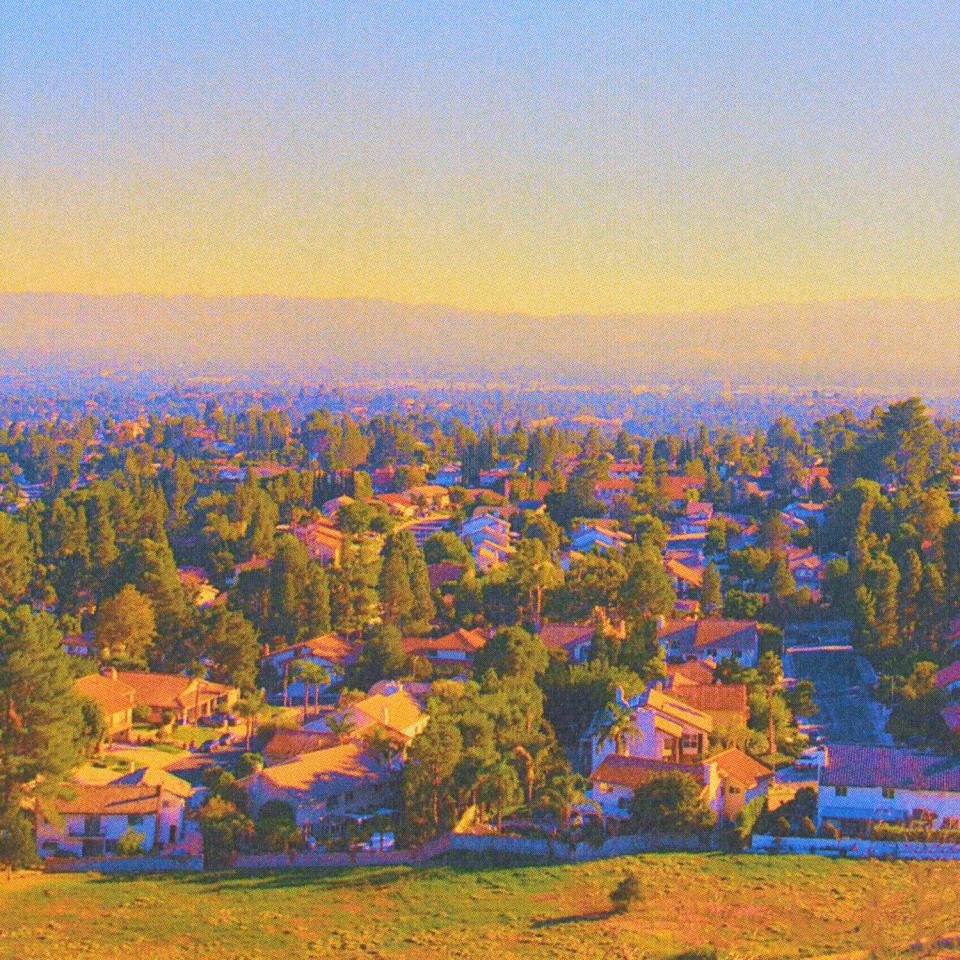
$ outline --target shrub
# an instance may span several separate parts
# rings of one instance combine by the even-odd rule
[[[610,894],[611,903],[616,911],[622,913],[628,910],[642,898],[642,886],[639,876],[635,873],[627,873]]]
[[[820,836],[825,839],[838,840],[841,838],[841,832],[837,826],[829,822],[824,822],[820,829]]]
[[[771,831],[773,836],[778,837],[788,837],[792,835],[792,829],[790,823],[785,817],[781,816],[775,820]]]
[[[256,771],[264,769],[264,760],[261,754],[252,752],[248,752],[241,755],[237,762],[235,770],[235,775],[237,779],[242,779]]]
[[[799,836],[812,838],[816,836],[816,825],[810,817],[804,817],[801,821],[797,831]]]
[[[708,947],[706,948],[699,948],[685,951],[675,957],[675,960],[717,960],[718,956],[717,952],[714,948]]]
[[[137,856],[144,853],[144,844],[146,840],[145,834],[134,831],[128,828],[126,832],[117,840],[116,849],[117,854],[121,856]]]

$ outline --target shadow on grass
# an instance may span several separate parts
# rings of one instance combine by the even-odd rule
[[[550,928],[583,922],[593,922],[608,919],[616,915],[616,911],[608,910],[546,919],[538,921],[532,924],[532,929],[543,929]]]

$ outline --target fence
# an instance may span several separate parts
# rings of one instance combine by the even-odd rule
[[[451,849],[451,837],[445,834],[417,848],[405,850],[337,852],[309,851],[288,854],[240,854],[233,859],[232,865],[235,869],[246,870],[280,869],[304,869],[330,867],[381,866],[415,865],[437,857]]]
[[[189,857],[128,857],[66,858],[48,858],[44,860],[44,869],[51,873],[66,873],[97,872],[107,874],[114,874],[199,871],[203,869],[202,856]]]
[[[864,858],[960,860],[960,844],[953,844],[867,840],[852,838],[843,838],[835,840],[825,838],[777,837],[766,835],[753,835],[750,851],[758,853],[810,854],[833,857]]]
[[[532,838],[473,834],[453,834],[450,839],[450,850],[482,854],[491,854],[540,859],[579,862],[645,853],[666,852],[693,852],[711,848],[708,844],[701,843],[697,838],[680,838],[669,840],[656,840],[645,836],[627,835],[610,838],[596,846],[583,842],[575,845],[547,838]]]

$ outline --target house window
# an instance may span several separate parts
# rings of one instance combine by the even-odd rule
[[[845,786],[837,786],[833,789],[835,790],[835,795],[839,797],[846,797],[849,789]]]
[[[741,792],[739,788],[731,785],[727,787],[727,793],[730,795],[736,795]]]
[[[128,818],[128,826],[132,828],[140,826],[143,824],[144,819],[143,815],[129,815]]]
[[[883,787],[882,790],[882,797],[885,799],[894,799],[896,795],[896,789],[889,787]]]

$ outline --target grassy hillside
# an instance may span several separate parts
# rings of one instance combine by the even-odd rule
[[[839,862],[810,857],[730,857],[719,855],[673,855],[629,858],[576,866],[491,866],[464,859],[421,870],[398,868],[343,871],[173,876],[145,879],[28,875],[0,882],[0,958],[92,957],[101,960],[296,958],[498,958],[675,958],[694,948],[713,946],[726,958],[805,957],[868,948],[883,956],[897,956],[908,943],[959,929],[960,864],[924,863]],[[610,915],[608,893],[628,866],[638,869],[647,892],[643,902],[627,915]]]

